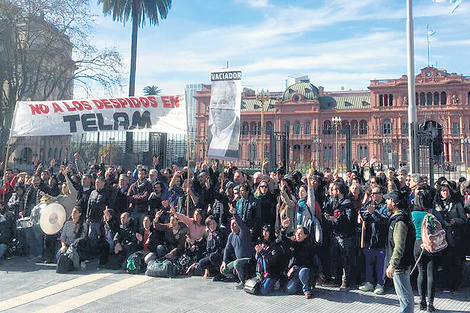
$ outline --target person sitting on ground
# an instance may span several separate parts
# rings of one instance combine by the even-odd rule
[[[224,251],[223,261],[220,267],[220,272],[225,276],[231,278],[236,273],[240,282],[236,287],[238,289],[243,289],[245,282],[245,268],[253,254],[253,249],[251,243],[251,236],[249,228],[247,226],[236,211],[234,207],[230,203],[230,213],[234,216],[231,220],[231,232],[229,235]],[[235,259],[231,256],[235,254]]]
[[[156,250],[157,258],[159,258],[164,255],[168,260],[174,261],[178,258],[185,249],[186,235],[188,234],[188,230],[187,226],[183,223],[178,221],[176,217],[173,215],[170,216],[169,223],[165,224],[160,223],[159,220],[164,211],[160,210],[156,212],[155,217],[153,221],[153,225],[156,230],[164,232],[164,243],[157,246]]]
[[[176,212],[175,208],[171,206],[170,210],[170,214],[174,215],[179,220],[188,226],[189,235],[191,240],[195,241],[200,240],[203,236],[205,232],[206,228],[202,223],[202,219],[203,213],[202,209],[196,209],[194,213],[193,218],[189,218],[189,217],[183,214]]]
[[[208,229],[206,239],[206,250],[204,253],[204,257],[197,262],[192,265],[192,269],[196,269],[200,267],[204,271],[203,278],[204,280],[210,275],[213,277],[214,281],[218,281],[222,278],[221,274],[218,270],[221,265],[224,247],[224,241],[223,230],[220,229],[214,216],[211,215],[206,218],[206,225]]]
[[[260,287],[260,294],[265,295],[273,291],[276,285],[279,286],[279,281],[283,268],[281,260],[284,256],[280,244],[275,242],[275,236],[272,225],[267,224],[262,227],[262,239],[260,243],[255,246],[256,272],[257,274],[262,280]]]
[[[13,239],[13,229],[12,224],[10,219],[6,217],[4,203],[0,199],[0,265],[2,260],[5,253],[8,249],[12,239]]]
[[[73,267],[78,270],[80,265],[79,263],[80,259],[79,252],[76,250],[69,249],[73,243],[77,240],[86,236],[87,232],[85,224],[86,223],[80,222],[80,216],[81,214],[78,207],[74,207],[71,212],[70,216],[63,226],[60,238],[61,246],[57,253],[57,260],[61,254],[67,254],[74,262]],[[78,255],[72,257],[70,254],[77,253]]]
[[[122,257],[124,261],[130,255],[136,251],[140,250],[138,239],[139,233],[137,232],[135,223],[129,212],[121,213],[121,225],[114,238],[114,253]]]
[[[293,255],[290,261],[289,268],[287,272],[287,277],[289,280],[286,286],[286,292],[291,295],[296,294],[301,290],[307,300],[313,296],[313,290],[320,271],[320,264],[316,252],[314,244],[306,228],[298,225],[294,237],[285,237],[285,242],[290,246]]]
[[[154,228],[150,219],[149,216],[144,216],[143,222],[142,223],[142,227],[139,232],[136,236],[143,251],[147,253],[150,252],[156,252],[156,250],[158,242],[158,235]]]

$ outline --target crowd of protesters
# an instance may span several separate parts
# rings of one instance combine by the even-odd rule
[[[160,158],[153,157],[153,166],[138,165],[135,169],[124,170],[122,166],[95,164],[87,167],[76,152],[73,163],[57,165],[53,159],[48,169],[38,163],[32,175],[8,169],[3,174],[0,208],[0,262],[5,253],[20,253],[45,262],[56,262],[61,254],[73,254],[73,268],[79,269],[85,260],[99,259],[99,266],[118,269],[125,267],[127,258],[138,251],[180,264],[185,274],[238,282],[237,288],[242,289],[249,278],[257,275],[261,280],[259,292],[263,295],[282,288],[289,294],[303,293],[307,299],[313,296],[315,285],[337,286],[341,291],[356,286],[363,291],[382,295],[388,274],[411,266],[421,253],[420,227],[425,214],[429,211],[438,218],[446,232],[448,246],[444,251],[434,254],[423,252],[418,262],[417,286],[422,310],[433,311],[435,293],[439,275],[443,289],[456,291],[462,279],[462,262],[470,251],[466,240],[470,239],[469,223],[470,211],[470,185],[463,177],[457,182],[441,177],[431,186],[427,178],[418,174],[408,175],[405,169],[383,168],[374,158],[354,163],[353,168],[342,177],[326,168],[321,173],[313,162],[305,174],[297,171],[294,163],[289,171],[283,167],[250,175],[228,163],[206,161],[187,167],[160,168]],[[61,232],[55,235],[44,235],[38,227],[17,228],[17,221],[37,214],[35,207],[42,201],[57,202],[64,206],[68,218]],[[403,218],[396,228],[406,234],[389,233],[390,224],[398,211]],[[397,239],[401,235],[414,236],[401,245]]]

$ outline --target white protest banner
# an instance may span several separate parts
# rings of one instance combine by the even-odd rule
[[[219,70],[213,70],[211,74],[211,94],[209,116],[209,147],[207,155],[212,158],[224,160],[237,160],[239,147],[240,121],[241,95],[242,91],[241,74],[241,70],[229,69],[221,69]]]
[[[104,131],[144,131],[170,133],[187,133],[185,100],[183,95],[174,95],[172,96],[149,96],[118,98],[108,98],[84,100],[70,100],[23,102],[17,102],[11,130],[11,137],[34,136],[65,135]]]

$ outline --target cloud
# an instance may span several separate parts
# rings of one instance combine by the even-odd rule
[[[268,4],[269,0],[236,0],[235,3],[240,4],[245,4],[250,7],[257,8],[264,8],[268,6]]]
[[[406,8],[403,2],[382,0],[361,0],[299,1],[288,3],[263,0],[235,0],[235,3],[247,6],[235,10],[229,18],[230,23],[220,22],[225,18],[199,18],[198,12],[181,16],[167,20],[156,30],[150,27],[139,30],[137,83],[143,86],[153,84],[160,86],[167,93],[177,93],[182,91],[187,83],[209,82],[209,73],[212,68],[225,66],[228,60],[233,67],[241,67],[244,73],[244,83],[257,87],[278,91],[283,90],[287,75],[297,72],[307,73],[316,84],[339,90],[342,85],[349,89],[363,89],[367,87],[371,79],[398,78],[406,72]],[[464,34],[470,25],[465,18],[470,6],[464,5],[451,16],[440,4],[428,2],[415,5],[415,54],[417,67],[426,65],[425,24],[430,21],[436,33],[430,48],[436,57],[446,56],[445,63],[452,62],[451,57],[456,52],[446,53],[451,47],[468,47],[470,40]],[[110,43],[118,46],[128,64],[130,45],[130,30],[107,17],[98,19],[103,31],[104,39],[97,38],[97,44]],[[456,33],[454,25],[460,25],[461,29]],[[189,23],[190,27],[180,27]]]

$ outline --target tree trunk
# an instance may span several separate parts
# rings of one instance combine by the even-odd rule
[[[129,96],[135,96],[135,89],[136,71],[137,49],[137,42],[139,22],[139,0],[133,0],[132,16],[132,33],[131,56],[130,76],[129,89]]]
[[[132,33],[131,56],[130,76],[129,87],[129,96],[135,96],[136,67],[137,53],[137,42],[139,22],[139,0],[133,0],[132,9]],[[126,153],[132,153],[133,147],[133,132],[126,132]]]

